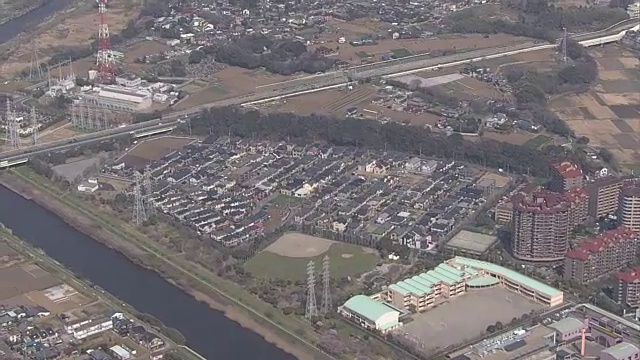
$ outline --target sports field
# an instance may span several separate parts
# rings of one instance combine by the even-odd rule
[[[245,264],[245,269],[256,276],[292,280],[302,280],[306,278],[306,269],[309,261],[314,261],[316,265],[316,273],[320,273],[324,256],[329,255],[331,275],[334,278],[341,278],[347,276],[356,276],[373,269],[378,261],[378,256],[375,250],[370,249],[355,245],[337,242],[312,236],[296,233],[287,233],[266,249],[254,257]]]

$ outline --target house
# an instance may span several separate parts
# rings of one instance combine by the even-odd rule
[[[343,232],[346,230],[348,222],[349,221],[343,218],[337,218],[332,224],[332,230],[338,232],[342,233]]]
[[[438,162],[434,160],[430,160],[422,165],[421,168],[421,172],[427,175],[430,175],[434,173],[438,165]]]
[[[77,190],[80,192],[88,193],[92,193],[98,190],[99,189],[99,185],[96,181],[96,183],[91,183],[87,181],[88,182],[83,182],[77,186]]]
[[[406,162],[405,166],[405,170],[414,172],[415,171],[419,171],[421,166],[422,161],[418,157],[414,157],[412,158]]]
[[[50,315],[52,313],[45,308],[41,306],[35,306],[27,309],[27,316],[28,318],[39,317],[46,317]]]

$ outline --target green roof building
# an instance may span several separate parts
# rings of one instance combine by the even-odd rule
[[[395,329],[401,325],[399,321],[400,312],[391,306],[383,302],[375,300],[370,297],[363,295],[356,295],[345,302],[345,304],[338,309],[339,313],[355,322],[364,328],[371,330],[376,330],[383,333]]]

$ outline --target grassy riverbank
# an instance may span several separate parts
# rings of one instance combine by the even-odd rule
[[[307,322],[293,315],[286,315],[256,297],[234,283],[224,279],[196,264],[159,245],[144,235],[133,225],[122,221],[106,211],[102,211],[77,197],[72,193],[63,191],[47,180],[39,176],[25,167],[10,170],[0,177],[0,181],[8,187],[26,197],[31,198],[42,206],[56,213],[71,225],[108,246],[121,252],[135,262],[158,272],[167,279],[202,301],[206,302],[212,307],[225,312],[228,317],[263,336],[269,341],[300,359],[333,359],[315,347],[316,334]]]
[[[10,229],[2,227],[0,230],[0,241],[5,243],[16,252],[30,259],[43,269],[49,273],[75,289],[79,293],[85,295],[90,298],[96,297],[110,308],[128,315],[131,318],[135,318],[138,322],[163,334],[163,339],[170,344],[171,348],[170,352],[174,354],[179,358],[183,360],[202,360],[203,358],[196,354],[191,350],[175,342],[171,333],[176,330],[168,328],[159,322],[153,323],[144,320],[144,315],[111,294],[104,292],[97,292],[81,278],[53,259],[49,257],[41,250],[32,246],[13,234]]]

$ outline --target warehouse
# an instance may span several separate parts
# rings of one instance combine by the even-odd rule
[[[136,112],[134,111],[142,111],[146,110],[152,106],[152,95],[148,92],[134,88],[118,86],[105,86],[93,90],[87,93],[85,99],[88,104],[101,108],[112,110]]]
[[[346,303],[337,310],[340,314],[356,323],[366,329],[379,331],[385,333],[397,328],[401,325],[399,321],[400,312],[383,302],[377,301],[365,295],[356,295],[348,300]]]

